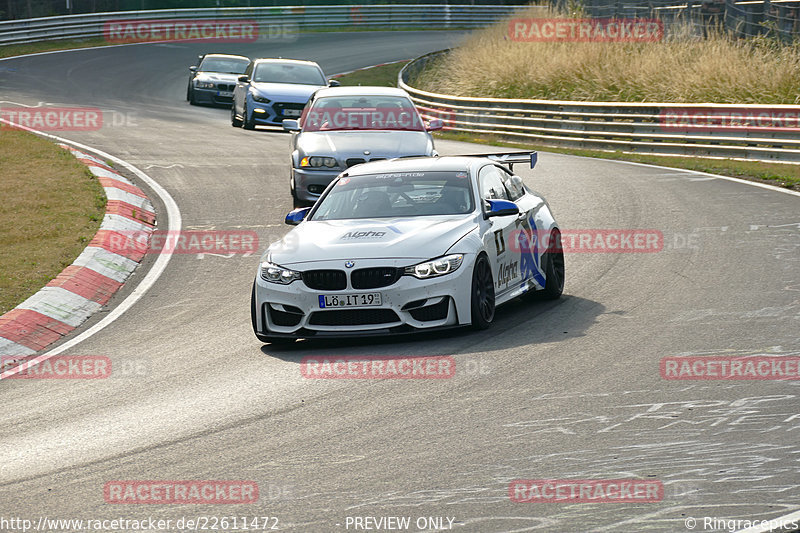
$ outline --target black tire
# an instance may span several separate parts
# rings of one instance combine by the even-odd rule
[[[190,102],[191,104],[192,96],[192,89],[191,84],[187,86],[186,100]]]
[[[293,208],[297,208],[304,207],[308,206],[307,202],[302,201],[297,198],[296,191],[294,188],[290,188],[290,193],[292,198],[293,204]]]
[[[251,322],[255,336],[262,342],[280,345],[286,345],[295,343],[295,339],[288,337],[278,337],[262,334],[258,332],[257,325],[256,305],[255,298],[255,282],[254,282],[251,293]]]
[[[493,320],[495,312],[495,298],[494,283],[490,265],[486,255],[480,255],[476,261],[473,271],[471,290],[471,306],[472,328],[478,330],[483,330],[488,328]]]
[[[565,267],[562,243],[559,230],[553,230],[550,235],[550,242],[547,250],[542,257],[542,262],[545,266],[546,285],[544,289],[531,294],[541,300],[555,300],[560,298],[563,292],[565,277]]]
[[[237,118],[235,111],[235,107],[232,103],[231,110],[231,123],[232,127],[237,127],[237,128],[242,126],[242,121]]]
[[[190,105],[198,105],[195,95],[193,90],[189,90],[189,101]]]
[[[248,112],[246,103],[243,108],[243,115],[242,113],[243,121],[243,128],[246,130],[254,130],[255,126],[254,117],[252,116],[248,117]]]

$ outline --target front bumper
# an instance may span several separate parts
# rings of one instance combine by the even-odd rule
[[[195,102],[202,104],[208,104],[230,106],[232,103],[232,92],[230,91],[221,91],[217,89],[207,89],[193,88],[192,90],[194,94]],[[231,96],[219,94],[222,92],[224,94],[230,92]]]
[[[472,269],[475,257],[467,254],[460,268],[451,274],[426,280],[404,275],[389,286],[371,289],[354,289],[348,275],[347,288],[340,290],[319,290],[308,287],[303,279],[287,285],[267,282],[257,272],[255,288],[255,314],[256,334],[262,336],[300,338],[365,335],[395,334],[467,325],[471,323],[471,309],[470,304]],[[377,292],[381,294],[381,305],[349,308],[320,308],[320,295],[351,295]],[[386,260],[356,260],[357,268],[402,267],[419,262],[419,260]],[[294,268],[302,272],[332,269],[346,271],[342,261],[321,261]]]
[[[299,200],[304,202],[313,203],[317,201],[324,190],[343,170],[307,170],[292,167],[292,181],[294,188],[295,197]]]
[[[299,119],[301,110],[305,106],[305,102],[276,102],[264,103],[255,101],[251,96],[248,96],[248,102],[249,110],[251,110],[253,122],[258,125],[281,126],[284,119]]]

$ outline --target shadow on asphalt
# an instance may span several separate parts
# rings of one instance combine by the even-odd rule
[[[467,327],[390,336],[350,337],[300,340],[288,345],[265,344],[260,348],[263,354],[286,361],[299,363],[303,357],[314,355],[390,355],[415,357],[478,353],[560,341],[585,335],[586,330],[595,323],[598,316],[605,313],[606,308],[598,302],[574,296],[565,295],[560,300],[543,302],[527,302],[517,299],[497,309],[493,324],[488,330],[475,331]]]

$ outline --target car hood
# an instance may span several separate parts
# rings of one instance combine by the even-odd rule
[[[388,158],[412,155],[430,155],[433,147],[428,133],[413,131],[335,131],[331,132],[302,132],[297,139],[297,148],[304,155],[325,155],[338,157],[343,160],[352,157],[358,157],[367,159],[383,157]],[[364,151],[370,151],[369,156],[365,157]]]
[[[283,266],[291,266],[313,261],[403,258],[409,260],[409,264],[441,256],[459,240],[477,226],[477,214],[453,215],[371,219],[320,221],[309,220],[302,223],[291,231],[282,239],[269,246],[264,259]]]
[[[296,84],[255,82],[251,82],[251,87],[272,100],[279,98],[290,98],[299,102],[305,103],[315,91],[326,86]]]
[[[211,72],[198,72],[196,78],[198,80],[222,81],[231,83],[235,83],[240,75],[236,74],[225,73]]]

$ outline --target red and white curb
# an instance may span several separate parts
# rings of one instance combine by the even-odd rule
[[[139,264],[147,250],[141,249],[128,250],[118,254],[110,244],[115,236],[123,236],[121,232],[135,231],[139,234],[151,234],[155,226],[155,214],[153,206],[143,191],[97,158],[64,144],[58,145],[67,149],[97,177],[104,189],[107,199],[106,213],[99,229],[90,243],[74,262],[43,288],[10,311],[0,317],[0,356],[29,356],[44,348],[72,331],[105,305]]]

